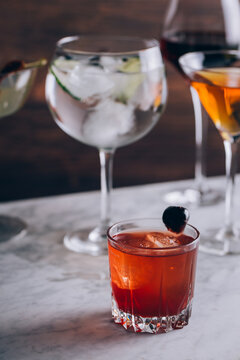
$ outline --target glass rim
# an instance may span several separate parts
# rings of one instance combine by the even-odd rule
[[[220,50],[208,50],[196,51],[188,52],[184,54],[179,57],[178,61],[180,65],[183,70],[186,68],[193,71],[202,70],[203,70],[216,73],[222,73],[218,71],[214,71],[214,67],[205,68],[203,67],[200,69],[196,67],[186,64],[185,60],[190,57],[200,55],[200,54],[208,56],[215,55],[238,55],[240,61],[240,49],[238,50],[231,50],[224,49]],[[228,71],[231,72],[231,71],[232,70]],[[218,68],[220,67],[219,65]],[[239,68],[240,70],[240,65]]]
[[[82,34],[84,35],[79,35],[67,36],[62,38],[58,40],[56,44],[57,48],[61,50],[65,53],[69,53],[77,55],[100,55],[104,56],[108,55],[111,56],[132,55],[143,52],[156,48],[158,48],[161,52],[159,42],[154,38],[147,38],[143,37],[143,38],[136,36],[105,35],[89,34]],[[105,40],[126,41],[140,41],[152,43],[152,45],[129,51],[114,51],[110,52],[102,51],[103,52],[81,50],[65,49],[64,45],[74,41],[80,40],[81,38]]]
[[[188,244],[175,246],[167,247],[159,247],[137,248],[136,246],[136,249],[143,251],[156,251],[161,252],[168,251],[166,252],[176,251],[176,249],[182,249],[190,247],[194,245],[198,242],[200,237],[200,233],[197,229],[197,228],[192,225],[187,223],[186,227],[190,228],[196,232],[196,236],[192,238],[194,239],[194,240]],[[115,245],[119,242],[111,236],[110,233],[113,227],[118,225],[125,224],[136,221],[153,221],[151,220],[160,222],[161,225],[165,225],[164,224],[160,218],[134,218],[132,219],[124,220],[117,222],[113,224],[108,228],[107,233],[108,240],[111,240]],[[166,227],[166,232],[172,233],[167,229]],[[184,234],[184,230],[183,232],[178,235],[183,234]],[[141,231],[140,227],[138,231]],[[176,234],[173,231],[172,234]],[[128,248],[127,244],[125,248]],[[133,248],[135,247],[130,247]]]

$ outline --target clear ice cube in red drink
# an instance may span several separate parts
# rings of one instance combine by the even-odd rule
[[[152,233],[147,233],[145,237],[146,246],[144,247],[158,248],[162,248],[175,247],[181,245],[181,244],[180,240],[176,237],[166,233],[154,232],[150,232]]]

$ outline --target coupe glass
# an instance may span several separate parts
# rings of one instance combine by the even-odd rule
[[[195,52],[183,55],[179,60],[180,65],[190,81],[192,87],[196,90],[203,105],[219,132],[223,140],[225,149],[227,182],[225,200],[225,225],[221,228],[217,230],[213,230],[202,236],[200,249],[206,252],[221,255],[240,252],[240,235],[239,228],[234,223],[233,205],[234,197],[234,180],[237,162],[237,144],[240,138],[240,51],[227,51],[215,52]]]
[[[27,64],[21,61],[14,61],[10,62],[0,70],[0,119],[10,115],[19,110],[25,102],[34,81],[38,67],[46,64],[46,59],[40,59],[42,60]],[[0,242],[6,241],[16,236],[22,235],[26,230],[26,223],[19,218],[5,215],[0,215]]]
[[[240,41],[240,4],[239,0],[215,0],[206,2],[201,1],[183,0],[171,0],[166,15],[161,40],[161,47],[163,55],[175,68],[179,72],[184,75],[178,62],[179,57],[184,54],[193,51],[199,51],[229,49],[238,49]],[[222,193],[214,189],[210,189],[206,181],[206,144],[208,127],[207,126],[208,122],[202,115],[201,105],[197,93],[194,88],[190,86],[195,118],[195,136],[196,150],[195,173],[195,181],[191,188],[180,189],[166,194],[165,200],[170,203],[192,203],[198,205],[208,205],[216,202],[222,198]]]
[[[69,135],[83,143],[96,147],[99,151],[101,170],[101,217],[99,225],[88,233],[80,230],[66,235],[63,242],[67,248],[77,252],[98,255],[107,253],[107,242],[106,233],[110,220],[110,193],[112,186],[112,163],[115,150],[138,140],[148,133],[156,123],[163,111],[167,95],[167,88],[164,67],[158,41],[126,37],[86,36],[75,36],[61,39],[57,44],[55,54],[50,66],[46,81],[46,99],[54,119],[59,127]]]

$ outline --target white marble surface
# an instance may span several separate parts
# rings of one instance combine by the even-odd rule
[[[228,256],[223,258],[199,253],[196,289],[193,305],[193,312],[189,325],[182,329],[166,334],[153,335],[129,333],[111,321],[110,300],[110,289],[108,275],[108,263],[107,256],[94,258],[73,253],[65,249],[62,244],[62,238],[65,231],[86,227],[93,227],[98,220],[99,208],[99,193],[93,192],[58,197],[18,202],[0,206],[0,212],[20,216],[28,222],[29,228],[27,235],[0,245],[0,360],[36,360],[40,359],[75,360],[146,359],[177,360],[240,360],[240,354],[240,256]],[[166,206],[162,201],[163,193],[181,183],[167,183],[120,189],[115,189],[113,193],[113,221],[139,217],[161,216],[163,210]],[[224,203],[209,207],[191,208],[191,222],[202,232],[207,228],[220,225],[224,218]],[[224,189],[225,183],[223,177],[209,180],[212,185]],[[240,201],[235,214],[240,215]],[[240,187],[236,199],[240,197]]]

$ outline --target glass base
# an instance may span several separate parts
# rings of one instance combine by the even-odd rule
[[[137,332],[143,332],[155,334],[160,333],[166,333],[173,330],[182,328],[188,324],[191,314],[192,306],[190,302],[187,307],[179,314],[170,316],[152,317],[147,317],[136,316],[125,312],[119,309],[114,299],[112,299],[112,316],[115,323],[120,324],[128,331]]]
[[[5,242],[13,238],[24,235],[26,231],[27,226],[25,222],[18,218],[4,215],[0,215],[0,243]]]
[[[230,254],[240,254],[240,232],[238,228],[231,229],[224,228],[220,229],[215,229],[209,230],[207,234],[202,234],[199,246],[199,250],[205,253],[221,256],[224,256]]]
[[[223,200],[224,196],[223,192],[211,189],[201,191],[197,189],[191,188],[187,188],[189,189],[179,189],[165,194],[164,197],[164,201],[169,204],[177,205],[177,204],[181,205],[194,204],[198,206],[203,206],[212,205],[217,203]]]
[[[66,248],[74,252],[86,254],[94,256],[104,255],[108,253],[107,241],[107,237],[106,233],[108,228],[97,227],[91,231],[88,229],[76,231],[72,233],[66,234],[64,238],[64,244]]]

